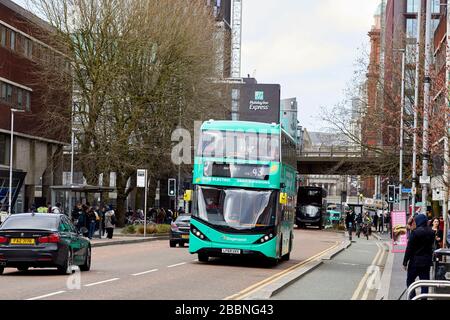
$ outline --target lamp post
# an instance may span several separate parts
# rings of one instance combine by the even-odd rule
[[[420,48],[422,35],[421,31],[422,19],[422,1],[418,1],[418,6],[417,28],[416,51],[416,58],[415,81],[415,93],[414,116],[413,139],[413,153],[412,176],[412,215],[416,214],[415,213],[416,198],[417,170],[417,140],[418,118],[419,101],[420,69]]]
[[[10,164],[9,177],[9,188],[8,197],[9,195],[8,202],[8,215],[12,215],[12,181],[13,161],[13,150],[14,146],[13,142],[14,138],[14,116],[15,112],[26,112],[23,110],[11,108],[11,124],[10,145],[10,161],[9,166]]]
[[[400,190],[399,192],[400,196],[399,207],[398,209],[401,210],[402,197],[403,181],[403,163],[404,141],[404,119],[405,97],[405,57],[406,49],[397,49],[395,51],[402,52],[402,69],[401,92],[401,104],[400,127],[400,143],[399,166],[399,186]]]

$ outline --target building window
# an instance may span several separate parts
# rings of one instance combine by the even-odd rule
[[[7,84],[6,85],[6,102],[8,103],[12,103],[13,91],[13,87],[11,85]]]
[[[406,22],[406,30],[407,38],[416,38],[417,36],[417,19],[413,18],[415,19],[407,19]]]
[[[15,32],[11,30],[10,31],[10,48],[13,50],[15,50]]]
[[[0,25],[0,42],[1,46],[5,47],[6,45],[6,28],[4,26]]]
[[[31,111],[31,94],[29,91],[0,81],[0,101],[12,107],[15,107],[19,109],[24,109],[27,111]]]
[[[19,109],[23,109],[23,90],[19,89],[17,91],[17,105]]]
[[[416,62],[416,44],[408,44],[406,45],[406,49],[405,56],[406,64],[415,64]]]
[[[440,20],[441,19],[433,19],[431,20],[432,28],[432,29],[433,34],[436,30],[439,24]]]
[[[6,135],[2,134],[0,134],[0,165],[8,165],[9,163],[8,159],[9,157],[9,145],[8,140]]]
[[[420,0],[407,0],[407,13],[417,13],[418,11],[419,1],[422,1]]]
[[[432,14],[439,14],[440,12],[440,0],[432,0]]]
[[[25,103],[26,111],[31,111],[31,96],[30,92],[26,91],[25,92]]]

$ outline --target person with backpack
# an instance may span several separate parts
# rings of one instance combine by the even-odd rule
[[[113,234],[116,223],[117,223],[115,213],[110,206],[109,208],[108,206],[107,211],[105,214],[105,225],[108,239],[112,239],[113,238]]]

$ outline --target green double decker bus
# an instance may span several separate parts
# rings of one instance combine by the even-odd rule
[[[292,247],[297,192],[296,149],[295,141],[277,124],[236,121],[215,121],[211,120],[204,123],[201,127],[200,139],[196,153],[193,176],[192,212],[189,247],[190,254],[198,254],[199,261],[207,262],[210,257],[233,256],[253,256],[266,258],[275,263],[281,260],[289,260]]]

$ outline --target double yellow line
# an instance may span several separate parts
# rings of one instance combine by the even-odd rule
[[[360,295],[362,290],[365,289],[363,294],[361,298],[361,300],[367,300],[370,290],[367,284],[368,279],[371,274],[370,269],[373,269],[370,267],[376,267],[380,265],[384,258],[386,251],[384,247],[381,243],[377,242],[376,241],[377,248],[378,246],[378,251],[376,255],[372,261],[371,266],[370,266],[361,280],[351,299],[352,300],[357,300]]]
[[[238,293],[225,298],[224,300],[242,300],[259,290],[269,285],[283,277],[291,273],[297,269],[309,263],[318,259],[324,255],[328,252],[340,245],[341,242],[337,241],[333,246],[311,257],[306,260],[299,263],[270,277],[259,282],[243,290]]]

